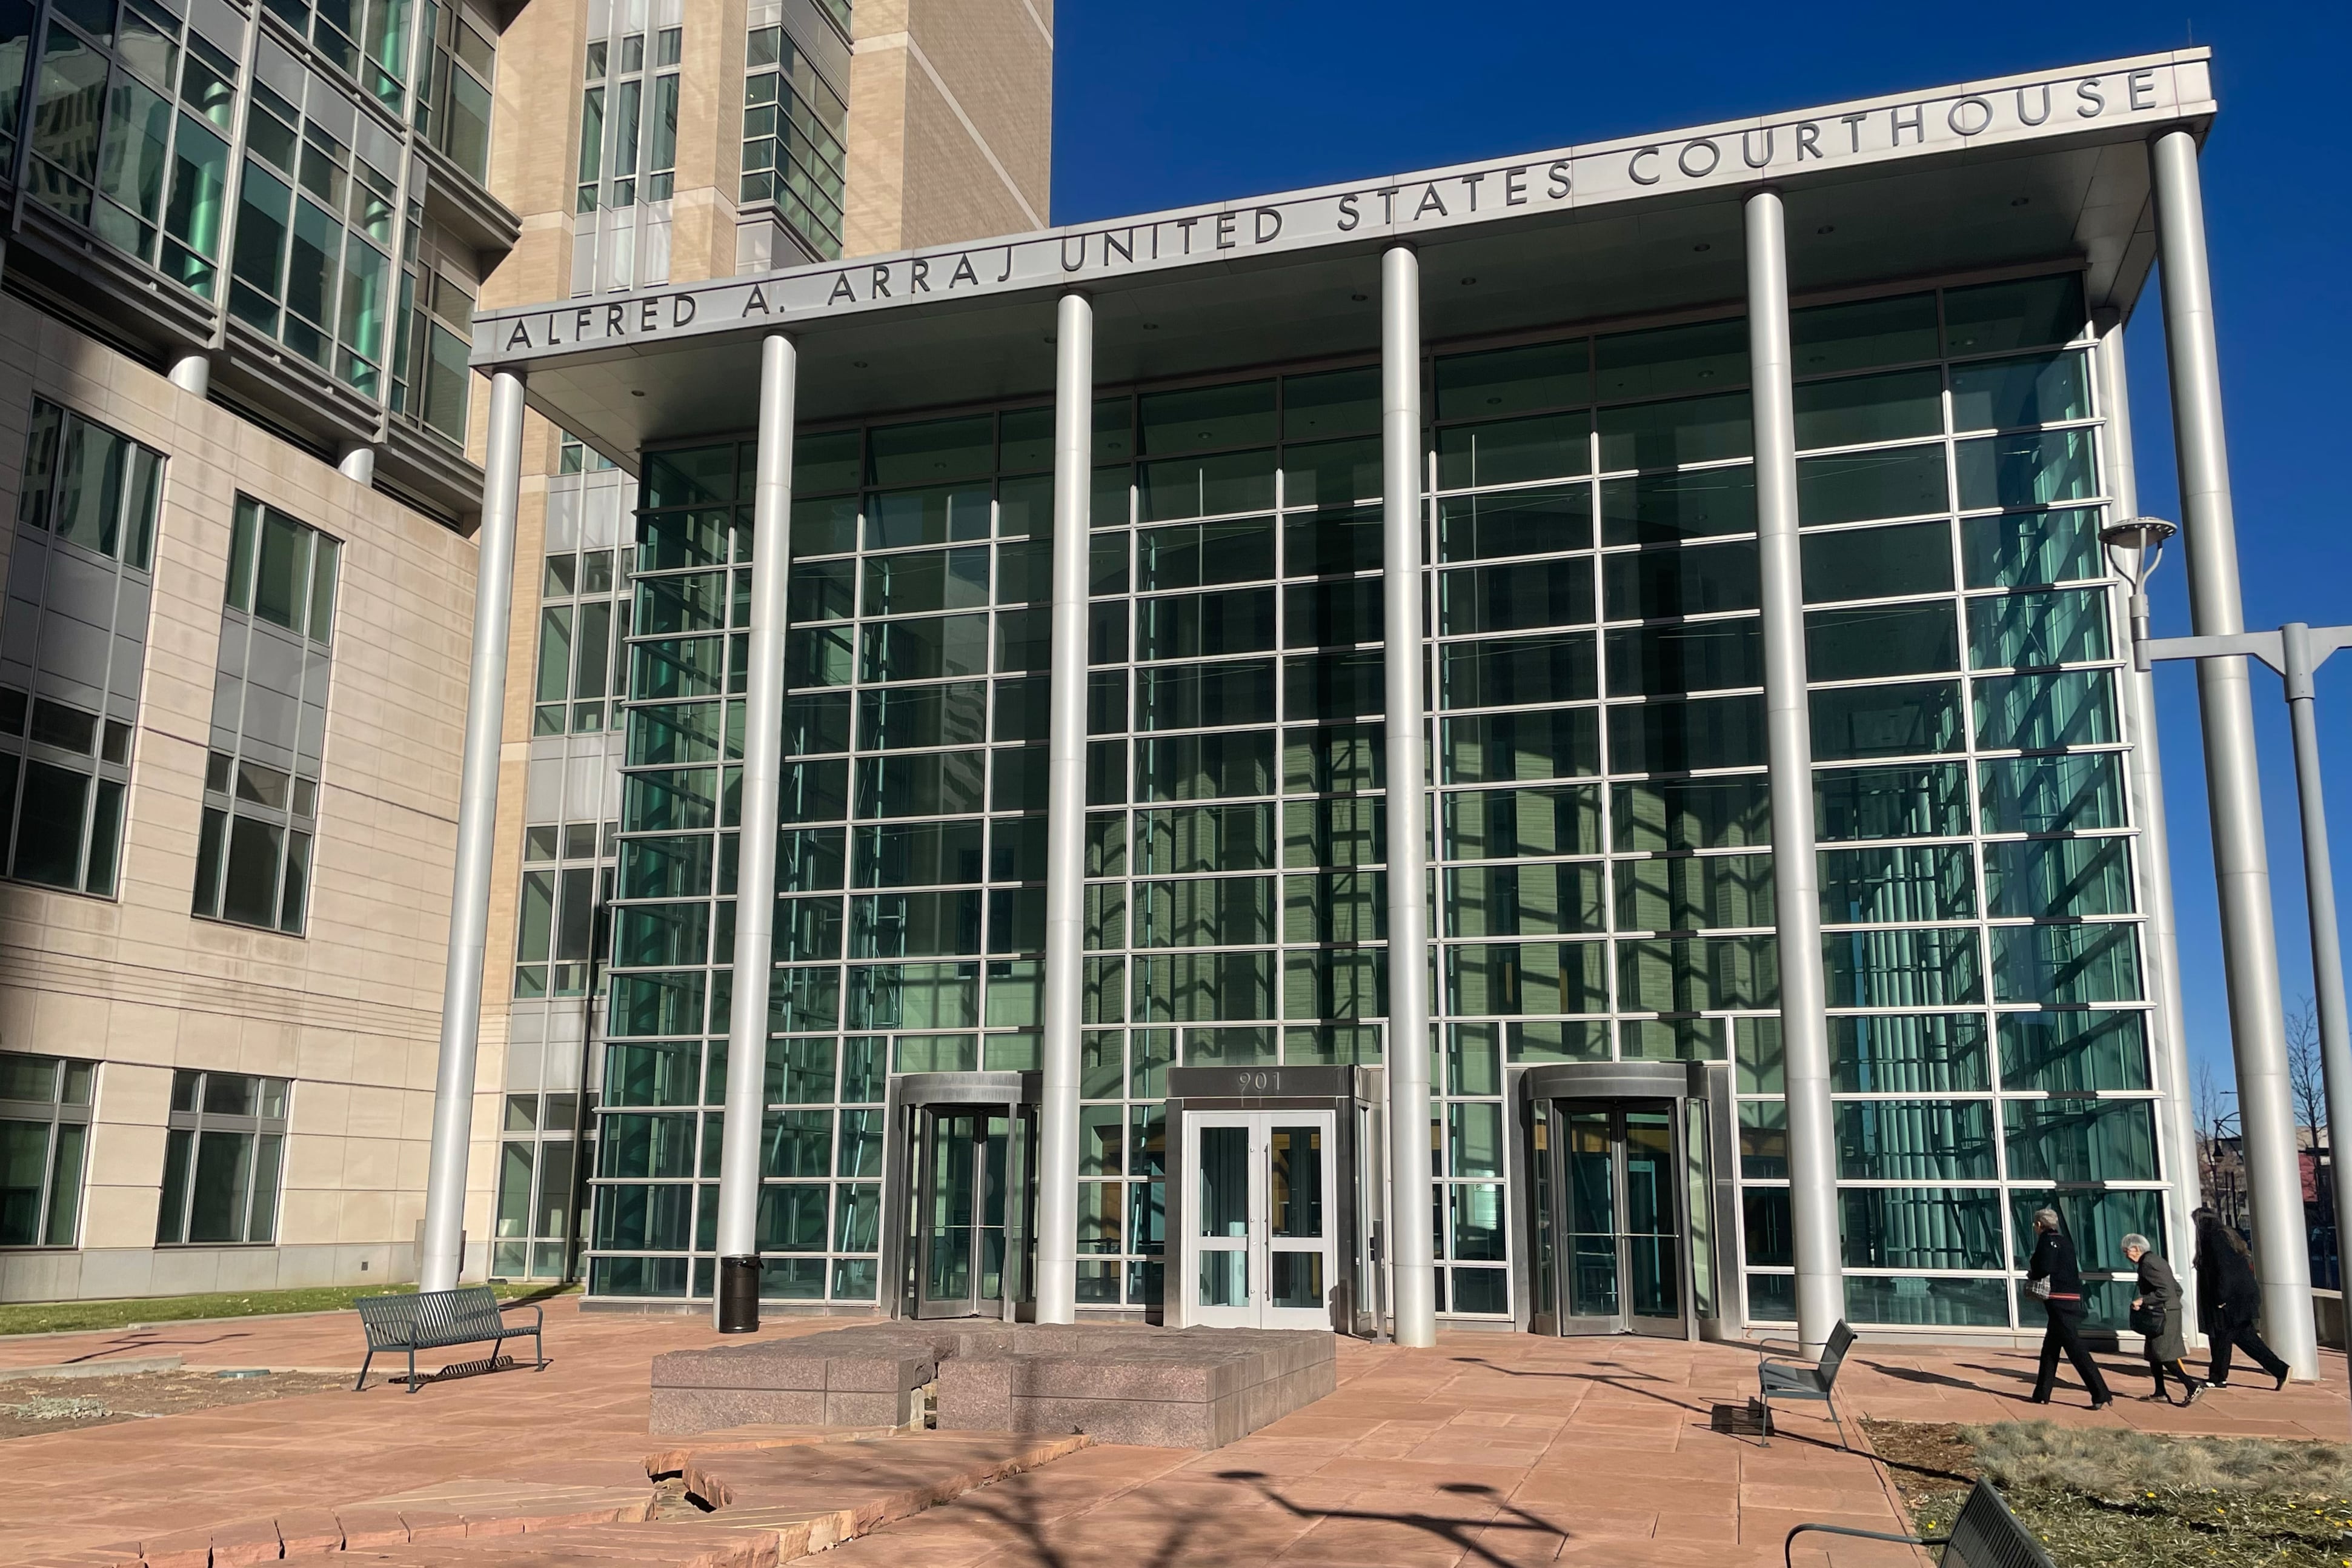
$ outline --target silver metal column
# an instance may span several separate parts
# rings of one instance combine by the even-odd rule
[[[1745,214],[1765,690],[1798,1335],[1804,1352],[1817,1356],[1843,1312],[1815,826],[1796,479],[1792,378],[1783,205],[1776,192],[1762,189],[1748,196]]]
[[[2340,1286],[2345,1282],[2344,1250],[2352,1233],[2352,1181],[2348,1181],[2344,1151],[2352,1144],[2352,1026],[2347,1026],[2346,980],[2328,838],[2315,715],[2315,668],[2330,649],[2325,643],[2315,655],[2311,627],[2296,621],[2280,628],[2282,664],[2294,748],[2315,997],[2326,1106]]]
[[[2127,666],[2120,673],[2124,689],[2133,818],[2139,827],[2137,867],[2154,993],[2152,1052],[2157,1087],[2163,1094],[2159,1146],[2163,1153],[2162,1174],[2172,1184],[2167,1208],[2169,1235],[2168,1256],[2194,1300],[2190,1213],[2200,1201],[2200,1172],[2192,1083],[2186,1043],[2183,1001],[2153,674]],[[2101,400],[2107,421],[2106,456],[2114,519],[2139,516],[2123,323],[2114,312],[2103,312],[2099,339]],[[2186,1330],[2193,1341],[2199,1334],[2192,1314]]]
[[[199,352],[187,353],[175,358],[167,372],[167,380],[178,389],[198,398],[208,396],[212,365],[209,355]]]
[[[2316,1350],[2295,1127],[2292,1107],[2249,678],[2242,656],[2200,659],[2198,677],[2223,952],[2258,1274],[2263,1292],[2263,1335],[2302,1379],[2316,1376]],[[2192,629],[2197,636],[2232,635],[2244,630],[2196,140],[2186,128],[2158,133],[2150,148]]]
[[[1420,287],[1417,254],[1400,244],[1382,256],[1383,595],[1389,921],[1389,1010],[1385,1058],[1389,1116],[1391,1215],[1387,1243],[1394,1280],[1394,1335],[1398,1344],[1426,1347],[1434,1343],[1434,1271],[1433,1249],[1429,987],[1431,944],[1424,791],[1427,771],[1423,692],[1423,494]]]
[[[762,338],[753,499],[753,552],[741,810],[729,1041],[716,1242],[722,1287],[714,1293],[714,1317],[721,1331],[750,1331],[758,1323],[756,1286],[739,1283],[732,1302],[725,1287],[729,1268],[757,1270],[764,1090],[775,901],[777,825],[781,780],[796,353],[793,340],[780,331]]]
[[[1049,714],[1047,869],[1037,1214],[1036,1321],[1068,1323],[1075,1318],[1084,854],[1087,658],[1093,354],[1091,303],[1083,294],[1063,294],[1057,310]]]
[[[525,390],[522,374],[502,369],[492,374],[482,511],[477,537],[478,577],[440,1039],[419,1282],[422,1290],[447,1289],[457,1284],[462,1266],[467,1185],[504,710]]]

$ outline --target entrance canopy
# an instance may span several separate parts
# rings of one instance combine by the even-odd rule
[[[879,415],[1044,392],[1052,388],[1055,299],[1068,289],[1086,290],[1097,308],[1096,380],[1104,385],[1375,351],[1379,253],[1402,237],[1421,250],[1426,342],[1615,318],[1736,307],[1746,296],[1740,198],[1765,184],[1786,197],[1791,290],[1812,297],[1890,279],[2061,260],[2084,262],[2091,306],[2127,314],[2156,255],[2146,138],[2184,121],[2202,134],[2214,110],[2206,48],[2128,58],[1666,132],[846,262],[478,313],[474,365],[527,372],[529,405],[630,469],[646,445],[749,427],[758,380],[758,340],[781,328],[798,340],[801,421]]]

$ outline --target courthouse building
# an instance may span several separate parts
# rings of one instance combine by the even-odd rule
[[[613,294],[1039,226],[1045,219],[1053,16],[1041,0],[747,0],[692,7],[675,0],[0,0],[0,501],[6,566],[0,651],[0,1300],[415,1279],[444,986],[488,400],[468,362],[474,313],[496,303]],[[621,740],[610,672],[627,624],[634,481],[533,416],[512,456],[528,493],[499,887],[501,976],[514,928],[539,938],[535,984],[500,985],[490,1006],[485,1074],[513,1146],[483,1155],[475,1267],[541,1279],[575,1270],[588,939],[612,865]],[[535,678],[540,623],[578,659]]]
[[[2055,1205],[2082,1247],[2095,1321],[2123,1325],[2130,1230],[2182,1251],[2194,1172],[2153,737],[2102,528],[2137,512],[2120,334],[2164,247],[2184,431],[2217,441],[2196,172],[2213,107],[2206,51],[2192,49],[989,240],[477,311],[473,363],[493,375],[485,539],[516,502],[499,458],[529,407],[637,478],[634,531],[520,532],[512,582],[613,596],[614,676],[566,690],[555,609],[542,611],[526,889],[520,913],[488,907],[484,1034],[513,997],[593,992],[610,1007],[583,1078],[598,1098],[585,1281],[599,1305],[707,1304],[739,1258],[771,1305],[925,1316],[1111,1316],[1426,1334],[1431,1319],[1549,1332],[1820,1333],[1841,1313],[1871,1333],[2040,1332],[2023,1279],[2033,1210]],[[608,949],[563,941],[573,814],[537,775],[587,701],[620,735]],[[444,1047],[473,1099],[467,1236],[490,1219],[494,1074],[459,1012]],[[2235,574],[2225,531],[2191,511],[2191,569]],[[466,812],[514,821],[513,772]],[[485,604],[484,646],[528,634]]]

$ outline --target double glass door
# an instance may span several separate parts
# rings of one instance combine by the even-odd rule
[[[1019,1268],[1018,1230],[1024,1145],[1021,1125],[1003,1107],[924,1108],[916,1112],[916,1314],[919,1318],[1003,1317],[1009,1271]]]
[[[1337,1277],[1334,1120],[1330,1111],[1191,1112],[1184,1118],[1191,1171],[1181,1257],[1175,1284],[1191,1294],[1184,1321],[1200,1325],[1269,1328],[1329,1328],[1328,1295]]]
[[[1550,1151],[1548,1201],[1559,1329],[1562,1333],[1637,1332],[1683,1337],[1685,1331],[1685,1250],[1675,1103],[1669,1101],[1559,1101],[1548,1102],[1543,1142]]]

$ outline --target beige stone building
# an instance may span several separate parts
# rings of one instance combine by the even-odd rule
[[[102,0],[0,14],[0,195],[11,215],[0,266],[0,497],[7,593],[0,612],[0,1300],[97,1297],[411,1279],[421,1215],[447,932],[486,399],[467,363],[473,310],[1042,226],[1047,206],[1052,45],[1050,0],[530,0],[527,3]],[[620,750],[612,701],[628,616],[634,480],[532,417],[523,483],[495,891],[468,1211],[467,1271],[546,1278],[572,1273],[597,1074],[594,1018]]]

